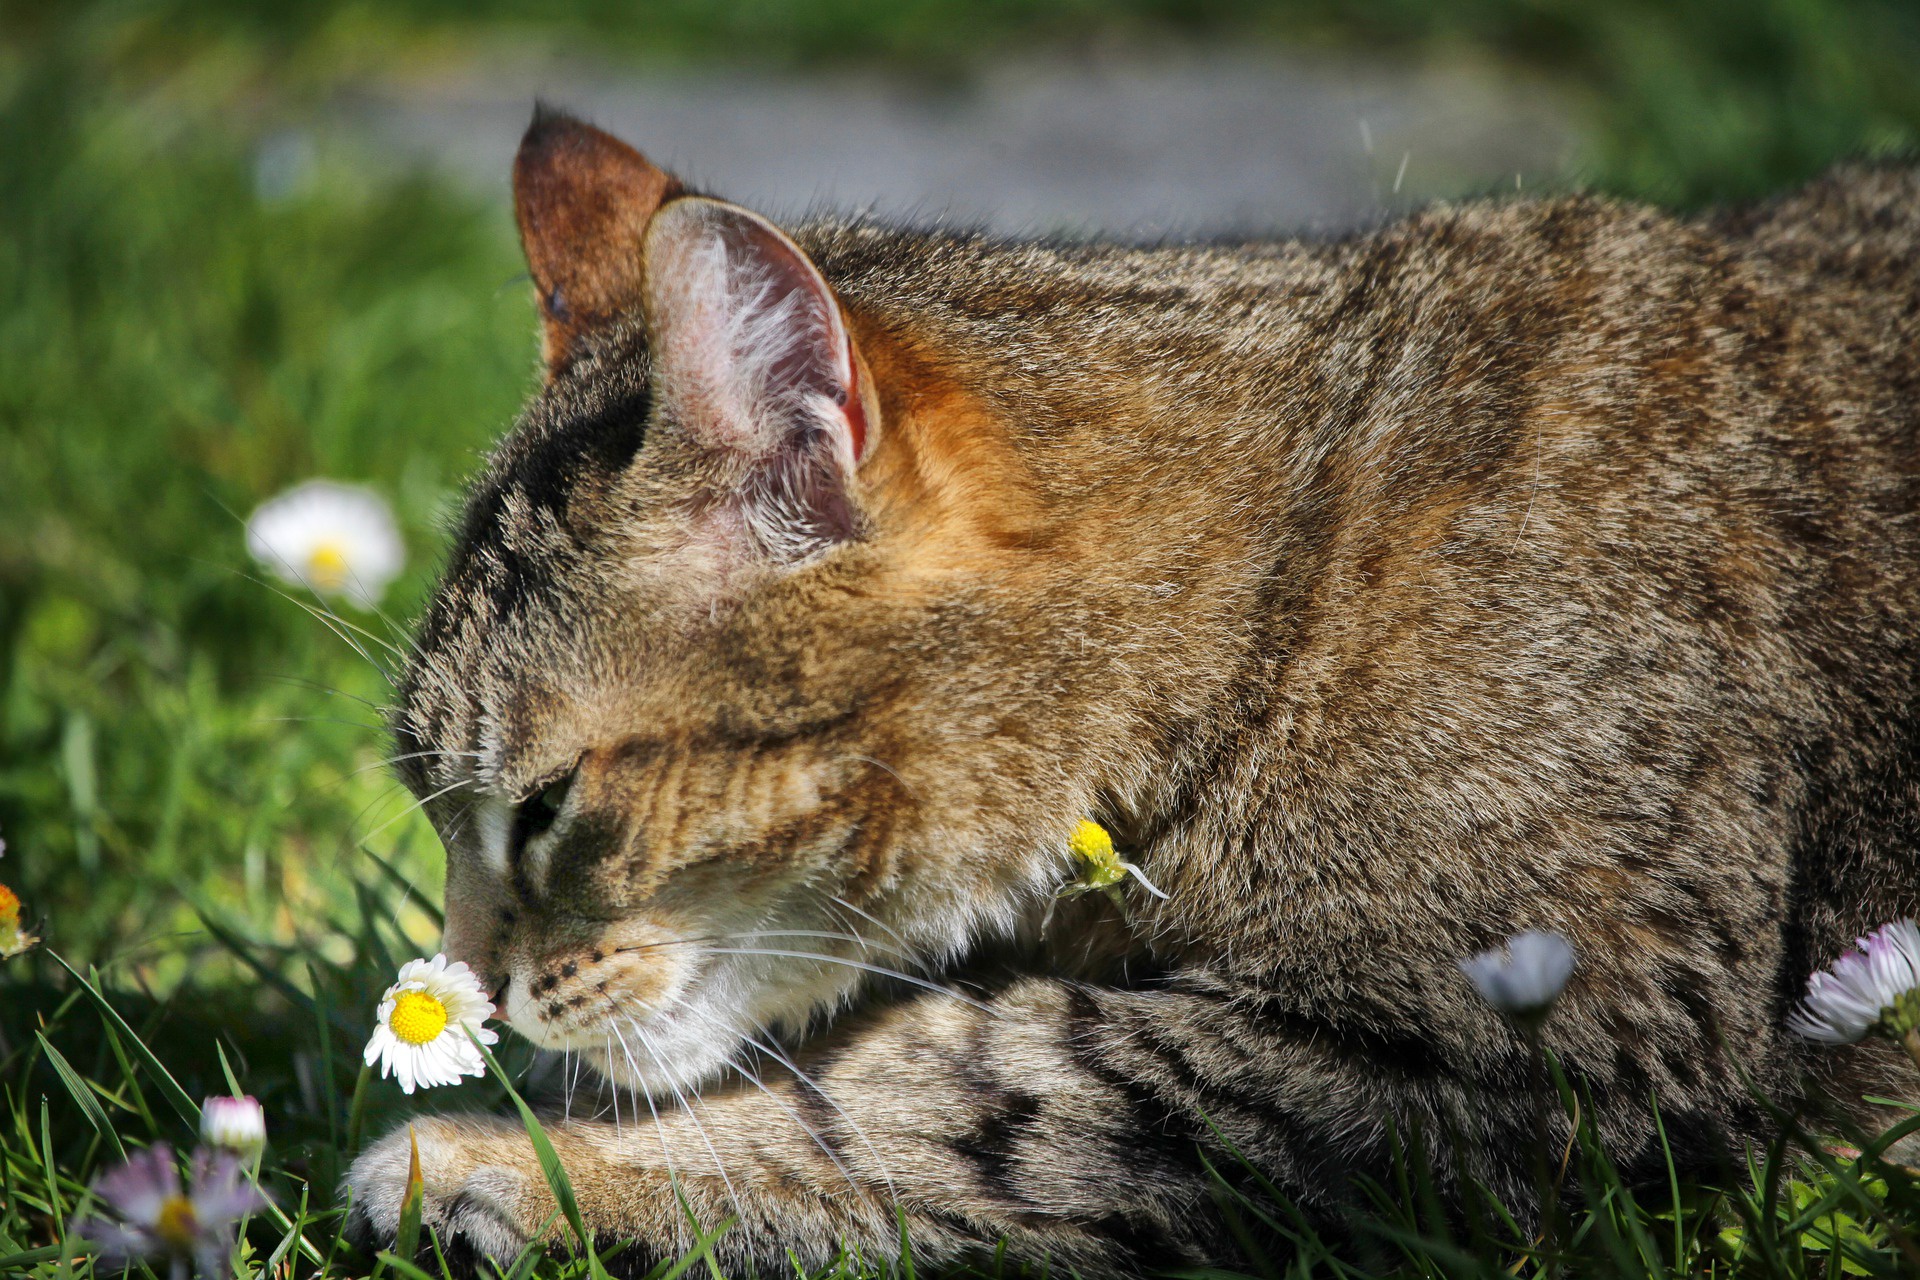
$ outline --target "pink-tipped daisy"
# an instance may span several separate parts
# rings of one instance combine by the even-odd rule
[[[1920,1028],[1920,925],[1910,918],[1889,923],[1857,940],[1856,945],[1827,968],[1811,975],[1804,1001],[1787,1019],[1788,1029],[1807,1039],[1834,1045],[1855,1043],[1874,1030],[1897,1040]]]
[[[235,1097],[221,1096],[205,1099],[201,1114],[201,1140],[212,1148],[229,1151],[249,1161],[263,1150],[266,1139],[266,1124],[263,1106],[252,1096]]]
[[[196,1151],[190,1183],[183,1189],[172,1151],[163,1143],[132,1154],[125,1164],[99,1177],[93,1189],[105,1212],[76,1221],[73,1231],[96,1246],[100,1264],[125,1268],[142,1259],[165,1259],[175,1280],[184,1280],[190,1262],[204,1277],[227,1275],[237,1220],[267,1206],[268,1200],[246,1176],[238,1157],[226,1152]]]

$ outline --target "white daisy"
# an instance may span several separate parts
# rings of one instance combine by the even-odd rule
[[[201,1118],[201,1136],[204,1143],[211,1147],[232,1152],[248,1160],[262,1151],[266,1140],[266,1126],[263,1107],[256,1099],[249,1095],[241,1097],[222,1096],[207,1098],[204,1103]]]
[[[1525,1021],[1543,1017],[1562,992],[1576,965],[1573,947],[1560,933],[1529,930],[1509,938],[1503,948],[1494,948],[1457,963],[1485,1001],[1501,1013]]]
[[[128,1270],[140,1259],[167,1260],[169,1276],[184,1280],[191,1261],[204,1278],[235,1274],[231,1259],[238,1220],[269,1205],[234,1153],[200,1149],[194,1154],[191,1180],[184,1189],[170,1148],[163,1142],[135,1153],[122,1165],[100,1176],[93,1188],[102,1210],[74,1222],[73,1231],[97,1247],[95,1275]]]
[[[1863,1038],[1869,1031],[1880,1030],[1898,1039],[1920,1025],[1920,925],[1910,918],[1888,923],[1857,941],[1856,948],[1845,953],[1828,968],[1812,974],[1804,1001],[1787,1019],[1788,1029],[1803,1037],[1829,1044],[1850,1044]]]
[[[382,1077],[394,1076],[408,1095],[416,1088],[456,1083],[464,1076],[484,1076],[485,1062],[468,1036],[469,1031],[487,1046],[496,1043],[498,1034],[482,1025],[495,1009],[482,992],[477,978],[464,962],[449,963],[442,953],[431,960],[415,959],[401,966],[396,983],[386,990],[377,1010],[377,1025],[364,1053],[367,1066],[380,1062]]]
[[[360,487],[319,479],[305,482],[268,500],[253,512],[246,524],[247,547],[254,559],[283,580],[331,597],[343,597],[362,607],[374,606],[404,565],[404,548],[391,508],[378,494]]]

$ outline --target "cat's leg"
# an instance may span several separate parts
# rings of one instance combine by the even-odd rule
[[[603,1241],[633,1239],[655,1255],[674,1255],[693,1239],[674,1183],[703,1227],[737,1218],[717,1252],[731,1262],[826,1262],[842,1244],[878,1258],[898,1251],[901,1210],[918,1259],[936,1263],[1005,1240],[1012,1255],[1096,1274],[1219,1257],[1223,1246],[1211,1207],[1212,1187],[1197,1147],[1216,1123],[1284,1184],[1310,1198],[1342,1182],[1350,1154],[1383,1145],[1388,1114],[1407,1107],[1410,1061],[1338,1044],[1325,1026],[1284,1026],[1191,978],[1163,989],[1116,992],[1039,979],[1020,983],[983,1005],[933,995],[854,1021],[799,1066],[812,1081],[770,1066],[756,1085],[714,1087],[689,1110],[671,1104],[653,1118],[554,1122],[548,1130],[569,1172],[585,1218]],[[427,1221],[493,1255],[509,1257],[529,1238],[566,1236],[526,1137],[509,1121],[468,1117],[416,1121],[428,1199]],[[363,1156],[349,1175],[357,1208],[377,1239],[391,1239],[408,1161],[404,1130]]]

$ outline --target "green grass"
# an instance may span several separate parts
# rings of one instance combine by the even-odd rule
[[[588,46],[658,62],[740,52],[786,66],[861,59],[955,75],[1000,51],[1080,44],[1096,19],[1115,41],[1296,38],[1395,55],[1505,58],[1561,83],[1592,110],[1590,144],[1576,175],[1611,190],[1697,202],[1751,195],[1798,180],[1838,155],[1920,137],[1920,16],[1888,3],[1834,8],[1799,0],[1577,6],[1552,0],[1255,4],[1247,0],[992,0],[817,0],[810,4],[604,3],[558,0],[537,21],[496,1],[416,0],[364,7],[155,1],[0,10],[0,598],[0,880],[19,891],[49,948],[0,964],[0,1274],[85,1275],[63,1228],[93,1175],[127,1146],[193,1136],[180,1111],[234,1079],[268,1104],[274,1135],[265,1175],[285,1213],[252,1224],[253,1261],[299,1253],[302,1273],[363,1274],[374,1261],[337,1247],[336,1187],[372,1001],[400,959],[432,949],[441,869],[436,841],[384,770],[378,710],[401,624],[358,615],[359,638],[254,576],[239,522],[266,495],[316,473],[369,483],[395,501],[413,561],[388,603],[396,619],[411,617],[425,591],[461,481],[533,383],[533,314],[502,212],[425,181],[397,180],[348,150],[321,150],[312,182],[264,200],[255,181],[264,139],[353,73],[506,41]],[[1618,1186],[1597,1149],[1576,1151],[1567,1178],[1593,1198],[1563,1236],[1585,1275],[1893,1274],[1894,1231],[1920,1232],[1913,1177],[1869,1155],[1858,1173],[1809,1144],[1760,1154],[1756,1175],[1649,1197]],[[1295,1258],[1274,1275],[1482,1275],[1539,1269],[1492,1208],[1471,1229],[1427,1214],[1419,1159],[1344,1253],[1314,1235],[1223,1155],[1223,1196],[1252,1232],[1291,1240]],[[379,1083],[367,1093],[370,1133],[422,1107],[512,1105],[498,1080],[409,1102]],[[501,1064],[517,1080],[526,1050],[505,1045]],[[53,959],[54,951],[95,980],[88,990]],[[113,1031],[95,991],[132,1032]]]

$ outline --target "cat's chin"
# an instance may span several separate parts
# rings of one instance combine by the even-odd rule
[[[587,1064],[617,1086],[662,1099],[682,1097],[731,1073],[757,1077],[767,1070],[785,1074],[774,1055],[780,1053],[779,1036],[838,1006],[857,984],[857,972],[834,964],[763,956],[722,958],[662,1010],[644,1014],[614,1013],[595,1026],[571,1030],[564,1045],[549,1041],[546,1047],[576,1049]]]

